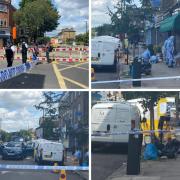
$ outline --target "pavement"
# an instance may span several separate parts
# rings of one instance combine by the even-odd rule
[[[122,166],[125,161],[126,163],[127,157],[127,148],[121,146],[112,145],[107,147],[105,146],[101,146],[94,148],[91,156],[92,160],[91,166],[92,168],[92,180],[104,180],[114,172],[121,166]]]
[[[50,64],[45,61],[43,61],[43,62],[37,65],[32,69],[29,71],[11,79],[1,83],[0,85],[0,89],[87,89],[89,85],[89,62],[78,62],[74,63],[62,62],[58,62],[58,61],[50,63]],[[1,60],[0,65],[0,69],[6,68],[6,62]],[[17,60],[18,61],[14,61],[14,66],[22,64],[21,63],[21,62]]]
[[[110,176],[105,180],[179,180],[180,178],[180,171],[179,173],[180,165],[180,157],[179,157],[175,159],[162,159],[155,161],[149,161],[141,162],[141,171],[140,175],[132,176],[134,175],[126,175],[126,169],[127,165],[125,164],[118,169]]]

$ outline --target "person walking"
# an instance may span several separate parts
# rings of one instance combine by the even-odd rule
[[[168,66],[167,52],[167,49],[168,39],[166,39],[163,45],[162,49],[163,59]]]
[[[7,67],[12,67],[13,61],[13,56],[14,54],[11,48],[11,45],[9,44],[8,43],[5,49],[5,54],[7,61]]]
[[[170,36],[170,37],[167,43],[167,51],[168,65],[169,68],[173,68],[175,64],[174,55],[174,36]]]
[[[27,62],[27,56],[28,46],[26,42],[23,42],[22,45],[22,62],[23,64]]]

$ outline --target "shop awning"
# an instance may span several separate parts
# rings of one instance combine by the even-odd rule
[[[180,13],[175,15],[174,15],[170,17],[169,17],[160,23],[160,32],[176,31],[180,31]]]

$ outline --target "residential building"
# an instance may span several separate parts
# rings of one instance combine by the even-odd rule
[[[9,41],[11,36],[12,36],[12,30],[15,24],[14,23],[13,18],[13,14],[16,10],[16,8],[12,6],[11,1],[12,0],[1,0],[0,3],[0,47],[4,46],[6,42],[9,38]]]
[[[150,44],[162,46],[164,42],[168,37],[172,35],[175,36],[175,48],[176,52],[180,52],[180,0],[161,0],[159,10],[156,11],[154,21],[153,23],[148,22],[147,24],[146,22],[146,44]]]
[[[88,137],[89,117],[89,97],[88,92],[67,92],[61,100],[59,104],[59,118],[60,118],[59,122],[59,126],[61,133],[62,140],[66,142],[67,146],[66,148],[68,148],[72,150],[76,149],[78,147],[84,148],[84,147],[88,146]]]
[[[66,29],[61,29],[63,30],[59,33],[60,41],[63,43],[67,43],[67,41],[71,40],[75,40],[76,35],[76,31],[72,28],[64,28]]]

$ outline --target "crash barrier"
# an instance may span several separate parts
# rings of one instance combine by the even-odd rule
[[[68,58],[54,57],[56,58],[50,57],[50,59],[52,59],[56,61],[65,62],[80,62],[83,61],[81,62],[88,61],[88,58]],[[39,61],[47,61],[47,58],[45,57],[38,57]],[[7,59],[3,56],[0,56],[0,60],[5,60]],[[22,60],[22,58],[21,57],[17,57],[13,60]],[[30,60],[33,58],[31,56],[27,58]]]
[[[46,166],[30,165],[10,165],[0,164],[0,169],[4,169],[17,170],[42,170],[46,171],[59,170],[77,171],[88,171],[89,169],[89,167],[77,166]]]
[[[143,81],[162,80],[176,79],[180,79],[180,76],[171,76],[169,77],[160,77],[148,78],[134,79],[130,79],[116,80],[105,81],[101,81],[91,82],[91,84],[102,84],[117,83],[125,83],[130,82]]]
[[[149,134],[156,133],[171,133],[169,132],[174,133],[180,132],[180,129],[172,129],[170,130],[142,130],[144,131],[140,130],[134,130],[123,132],[116,132],[118,133],[114,132],[112,133],[106,132],[108,133],[104,132],[103,133],[101,132],[91,134],[91,136],[103,136],[118,135],[135,134],[133,135],[138,134],[144,134],[151,133]]]
[[[60,47],[58,48],[53,48],[53,51],[58,52],[66,52],[77,51],[81,51],[88,52],[89,50],[89,48],[87,47]],[[39,52],[46,52],[46,48],[38,48]],[[4,48],[0,48],[0,52],[3,52],[5,49]],[[28,51],[33,51],[33,48],[29,47],[31,48],[28,48]],[[21,48],[17,48],[16,52],[17,51],[20,52],[21,50]]]
[[[4,69],[0,70],[0,83],[10,79],[19,75],[26,72],[34,67],[34,66],[38,61],[37,59],[36,61],[28,62],[21,65],[15,66],[16,67],[11,67]]]

